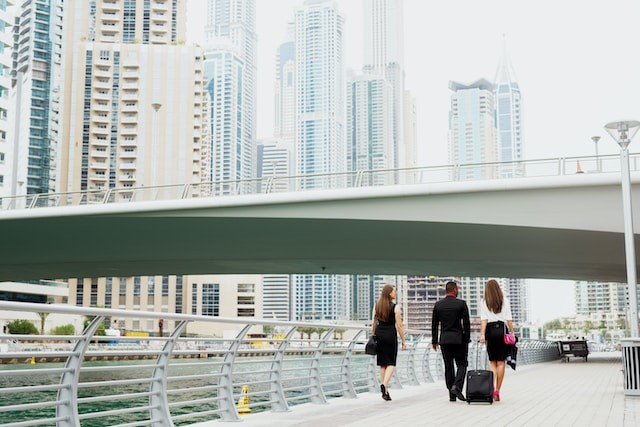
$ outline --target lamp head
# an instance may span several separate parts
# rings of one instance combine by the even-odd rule
[[[619,144],[622,149],[626,149],[637,132],[640,128],[640,121],[628,120],[624,121],[611,122],[605,125],[605,129],[618,144]]]
[[[594,141],[593,142],[597,144],[601,138],[600,136],[593,136],[590,138]]]

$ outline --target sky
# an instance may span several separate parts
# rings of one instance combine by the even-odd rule
[[[493,79],[505,45],[522,93],[524,122],[524,159],[532,159],[595,155],[595,146],[590,137],[599,135],[598,151],[600,155],[618,153],[619,148],[602,128],[608,122],[627,119],[640,120],[640,51],[638,47],[640,20],[640,1],[636,0],[450,0],[444,1],[404,0],[405,86],[416,99],[418,126],[418,164],[426,166],[447,164],[448,115],[450,98],[449,80],[470,83],[481,78]],[[273,91],[276,49],[284,38],[287,22],[292,21],[295,8],[303,4],[303,0],[256,0],[257,14],[256,30],[258,39],[258,109],[257,134],[259,138],[272,136],[273,120]],[[572,282],[531,280],[531,320],[545,321],[574,312]],[[345,55],[347,67],[359,71],[362,66],[363,35],[362,30],[362,0],[335,0],[345,19]],[[207,0],[188,0],[188,41],[202,42]]]

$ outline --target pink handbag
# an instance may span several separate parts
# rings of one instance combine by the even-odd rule
[[[504,343],[507,345],[515,345],[516,342],[515,335],[511,333],[507,333],[506,323],[504,327],[505,328],[504,332]]]

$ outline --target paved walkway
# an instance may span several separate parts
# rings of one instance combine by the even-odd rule
[[[636,426],[640,425],[640,396],[625,396],[623,392],[623,379],[620,353],[602,353],[590,355],[587,364],[580,358],[572,358],[569,363],[561,361],[518,367],[517,371],[508,370],[501,392],[502,400],[491,405],[448,401],[448,395],[442,381],[419,386],[406,386],[402,389],[391,389],[392,402],[384,402],[378,393],[363,393],[356,399],[333,399],[323,405],[305,404],[293,407],[286,413],[265,412],[243,416],[241,426],[246,427],[287,426],[324,427],[353,426],[369,427],[376,426],[413,426],[417,425],[486,426]],[[219,421],[199,424],[200,427],[219,425]]]

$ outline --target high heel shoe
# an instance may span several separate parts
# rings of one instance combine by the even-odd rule
[[[493,400],[496,401],[500,401],[500,395],[499,390],[494,390],[493,395]]]
[[[380,389],[381,389],[382,397],[384,400],[389,401],[391,400],[390,396],[384,384],[381,384]]]

